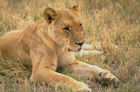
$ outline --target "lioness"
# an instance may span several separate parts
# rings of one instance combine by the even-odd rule
[[[46,83],[49,84],[53,83],[55,84],[59,84],[63,86],[70,84],[75,92],[91,92],[90,88],[84,83],[76,80],[66,75],[56,72],[60,68],[66,68],[66,66],[68,70],[72,71],[79,76],[84,77],[96,78],[99,79],[106,80],[109,82],[113,83],[114,86],[117,87],[119,83],[119,80],[112,74],[110,72],[99,67],[94,65],[90,65],[80,61],[76,60],[74,56],[71,52],[76,52],[81,50],[81,47],[84,43],[84,31],[82,23],[78,15],[79,6],[75,6],[70,9],[60,9],[56,10],[49,7],[45,8],[44,13],[43,11],[43,16],[40,20],[23,31],[13,32],[6,33],[3,37],[0,38],[0,50],[4,56],[11,57],[13,57],[19,60],[22,60],[25,64],[32,65],[32,74],[30,79],[35,82],[41,81]],[[42,29],[42,25],[44,25],[44,22],[47,27],[48,25],[48,30],[44,30]]]

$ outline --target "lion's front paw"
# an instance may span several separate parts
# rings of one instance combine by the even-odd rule
[[[103,83],[103,85],[107,86],[112,85],[115,87],[113,88],[118,88],[118,87],[120,83],[120,81],[117,77],[113,76],[109,76],[111,77],[107,77],[103,78],[104,85]]]
[[[82,89],[77,91],[75,92],[91,92],[91,90],[85,89]]]
[[[91,92],[91,89],[87,89],[83,88],[84,89],[79,89],[75,92]]]
[[[81,87],[75,91],[78,92],[91,92],[91,89],[89,88],[88,87],[85,83],[81,83]]]
[[[106,72],[101,72],[100,75],[102,77],[101,80],[97,81],[100,83],[104,86],[108,86],[107,87],[110,85],[113,85],[116,89],[120,84],[121,83],[119,79],[108,71],[104,71]]]

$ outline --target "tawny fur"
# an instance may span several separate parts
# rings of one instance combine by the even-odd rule
[[[99,66],[90,65],[80,61],[76,60],[74,56],[68,49],[71,49],[72,51],[76,51],[81,47],[75,43],[84,42],[84,30],[82,26],[82,22],[81,22],[77,12],[78,10],[78,6],[74,6],[71,10],[67,9],[55,10],[51,8],[47,8],[45,9],[43,14],[43,18],[38,21],[27,28],[23,31],[13,32],[6,33],[3,37],[0,38],[0,50],[4,56],[6,56],[10,58],[13,57],[18,60],[19,60],[28,65],[32,65],[32,71],[31,80],[35,82],[44,82],[48,84],[59,84],[63,86],[70,84],[74,90],[74,91],[83,92],[89,92],[91,91],[85,83],[76,80],[66,75],[61,74],[55,71],[59,68],[68,68],[68,70],[75,72],[75,74],[79,75],[82,77],[95,77],[99,79],[103,79],[107,77],[108,81],[113,81],[117,86],[119,82],[119,80],[115,76],[108,71],[98,67]],[[48,28],[49,26],[49,30],[45,29],[44,27]],[[69,29],[65,28],[69,26]]]

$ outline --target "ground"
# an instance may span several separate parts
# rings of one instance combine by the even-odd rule
[[[83,81],[89,84],[90,87],[92,87],[94,92],[140,92],[140,15],[140,0],[75,0],[74,3],[78,3],[80,5],[81,9],[79,13],[83,19],[84,25],[86,32],[86,42],[92,45],[91,50],[98,50],[104,53],[101,55],[95,55],[81,56],[77,55],[76,58],[77,58],[88,63],[97,65],[101,67],[109,70],[120,79],[122,83],[120,87],[116,89],[112,87],[103,87],[95,81],[84,79]],[[39,0],[41,1],[35,0],[0,0],[0,37],[6,32],[17,29],[24,30],[26,27],[35,22],[42,16],[42,11],[46,6],[50,6],[54,8],[68,8],[72,6],[73,0]],[[55,92],[53,91],[60,92],[73,92],[69,87],[62,88],[58,86],[54,88],[49,87],[44,84],[37,86],[34,83],[30,82],[29,78],[31,74],[31,67],[26,66],[21,63],[19,63],[13,59],[12,60],[6,59],[8,58],[0,56],[0,92],[33,92],[38,91]],[[78,80],[82,80],[78,77],[73,74],[69,74]],[[67,74],[67,70],[65,70],[64,74]]]

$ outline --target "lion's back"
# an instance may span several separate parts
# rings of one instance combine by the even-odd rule
[[[0,51],[3,53],[9,52],[9,53],[16,49],[17,49],[18,44],[17,44],[19,40],[19,35],[22,33],[19,31],[15,31],[17,32],[9,32],[3,35],[0,39]]]

